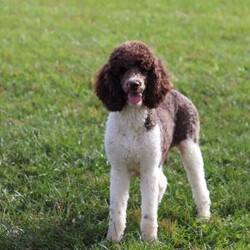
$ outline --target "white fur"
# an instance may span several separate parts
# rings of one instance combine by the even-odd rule
[[[210,218],[210,203],[209,192],[206,185],[203,160],[201,152],[198,144],[194,143],[192,139],[188,139],[180,142],[180,150],[183,163],[188,176],[188,179],[192,188],[193,195],[197,208],[198,212],[198,216],[206,218]]]
[[[162,198],[166,189],[167,184],[167,180],[163,173],[160,165],[161,159],[161,135],[158,123],[151,130],[147,131],[144,125],[145,118],[147,117],[147,109],[142,106],[141,107],[128,105],[120,112],[111,112],[107,122],[105,137],[105,147],[108,158],[111,164],[110,212],[110,217],[109,228],[107,238],[113,241],[119,241],[123,235],[126,224],[126,215],[127,203],[129,196],[129,182],[131,175],[135,174],[140,175],[141,181],[141,193],[142,197],[141,214],[141,232],[143,240],[151,241],[157,239],[157,215],[158,205]],[[194,198],[198,208],[198,212],[200,216],[210,217],[209,208],[210,204],[209,195],[204,177],[203,164],[199,146],[190,139],[181,142],[180,148],[182,157],[193,191]]]

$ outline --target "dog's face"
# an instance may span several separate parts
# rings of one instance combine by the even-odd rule
[[[147,71],[143,71],[141,70],[137,67],[133,67],[129,69],[128,69],[121,78],[121,82],[122,88],[126,94],[126,96],[128,104],[132,105],[136,105],[138,106],[142,105],[143,101],[143,95],[146,88],[147,76]]]

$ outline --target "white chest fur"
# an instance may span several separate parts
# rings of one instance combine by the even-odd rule
[[[154,126],[151,130],[147,131],[144,124],[148,113],[147,109],[128,107],[121,112],[114,112],[110,113],[106,127],[105,140],[105,147],[107,155],[112,167],[119,168],[123,168],[125,167],[132,171],[140,173],[141,168],[146,169],[155,166],[159,166],[161,158],[161,147],[160,130],[159,125]]]

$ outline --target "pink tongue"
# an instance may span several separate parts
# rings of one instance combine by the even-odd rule
[[[130,103],[135,105],[141,102],[142,98],[140,94],[129,94],[128,96],[128,100]]]

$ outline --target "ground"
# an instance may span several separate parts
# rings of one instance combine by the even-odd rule
[[[205,163],[206,175],[212,202],[212,217],[209,222],[197,220],[188,182],[177,152],[172,151],[164,171],[170,183],[159,209],[159,241],[153,245],[153,249],[250,249],[250,200],[249,157],[250,145],[249,136],[250,116],[249,83],[250,78],[249,67],[250,14],[247,0],[209,1],[184,0],[180,1],[135,1],[75,0],[71,1],[39,0],[1,0],[0,7],[0,195],[0,246],[4,249],[152,249],[151,245],[141,242],[139,234],[140,206],[139,180],[132,181],[128,212],[128,224],[124,239],[120,244],[110,244],[105,239],[108,223],[109,181],[109,167],[103,146],[103,135],[107,113],[93,93],[93,79],[95,73],[107,59],[114,46],[126,40],[141,40],[149,45],[157,55],[165,61],[172,76],[175,87],[190,98],[199,109],[201,120],[201,145]]]

